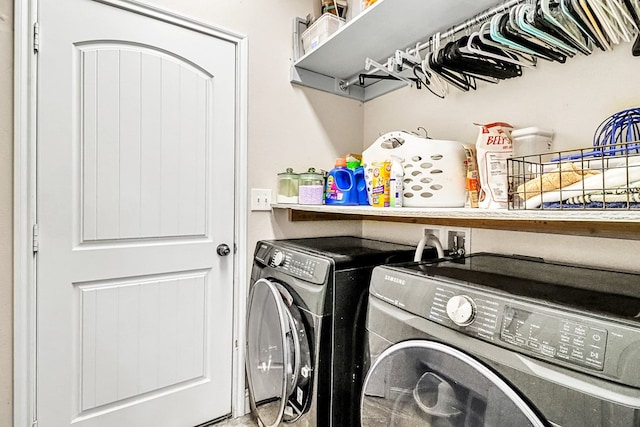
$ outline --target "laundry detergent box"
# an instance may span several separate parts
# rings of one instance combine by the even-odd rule
[[[378,207],[389,207],[390,183],[390,175],[392,163],[388,161],[382,162],[373,162],[372,165],[371,199],[371,206]]]

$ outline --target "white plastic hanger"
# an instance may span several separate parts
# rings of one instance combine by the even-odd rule
[[[480,31],[477,31],[470,34],[467,42],[466,49],[471,53],[477,55],[495,59],[501,61],[510,63],[531,69],[535,68],[536,63],[534,60],[533,62],[525,60],[519,60],[517,55],[510,56],[507,50],[503,50],[506,55],[501,55],[479,49],[478,49],[474,43],[474,40],[477,39],[484,44],[484,42],[480,37]],[[498,46],[493,46],[501,49],[503,47]]]

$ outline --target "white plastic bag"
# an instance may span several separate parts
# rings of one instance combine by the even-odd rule
[[[497,122],[484,125],[474,124],[479,127],[479,134],[476,143],[476,149],[478,161],[478,169],[480,181],[479,208],[508,208],[508,200],[507,158],[512,157],[513,147],[511,133],[513,128],[510,124],[502,122]]]

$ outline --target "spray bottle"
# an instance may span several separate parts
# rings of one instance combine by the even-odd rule
[[[403,199],[403,190],[404,172],[402,164],[402,159],[397,156],[391,156],[392,162],[391,170],[390,175],[390,200],[389,207],[402,207]]]

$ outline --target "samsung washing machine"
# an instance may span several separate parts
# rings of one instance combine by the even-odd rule
[[[362,425],[367,427],[410,426],[554,426],[573,427],[640,426],[640,275],[543,261],[538,259],[482,253],[456,260],[377,267],[372,274],[367,321],[367,373],[361,400]]]
[[[359,399],[363,380],[364,328],[369,283],[373,267],[377,265],[412,260],[415,247],[353,237],[327,237],[319,238],[261,241],[256,245],[248,304],[246,354],[246,369],[252,413],[261,426],[274,426],[287,423],[297,426],[340,427],[359,426]]]

